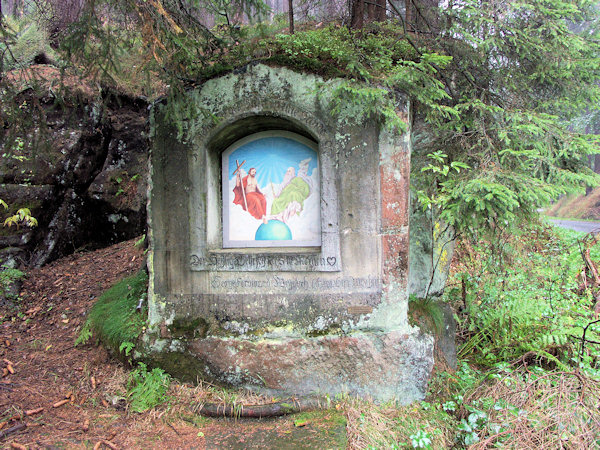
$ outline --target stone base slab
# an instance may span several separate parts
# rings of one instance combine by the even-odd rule
[[[254,341],[230,338],[219,338],[211,337],[190,342],[187,350],[200,361],[205,373],[198,376],[219,382],[273,395],[327,395],[347,394],[368,397],[381,402],[395,399],[405,404],[424,398],[433,364],[433,337],[415,332],[394,331],[385,333],[366,332],[343,336],[331,336],[312,338],[295,338],[265,339]]]

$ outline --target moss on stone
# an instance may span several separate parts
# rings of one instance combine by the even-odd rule
[[[178,318],[173,321],[173,323],[167,327],[172,337],[177,338],[202,338],[206,337],[209,328],[209,324],[204,319],[200,318],[191,319],[183,318]]]
[[[303,422],[318,421],[321,423],[327,423],[335,425],[345,426],[347,421],[343,413],[337,410],[333,409],[325,409],[323,410],[317,410],[304,412],[296,414],[293,417],[295,423],[299,422]]]
[[[306,335],[309,337],[320,337],[334,335],[338,336],[344,334],[344,332],[339,324],[333,324],[329,326],[321,329],[314,329],[307,332]]]
[[[164,351],[162,352],[154,352],[150,354],[145,354],[140,358],[144,361],[151,367],[160,367],[171,375],[183,381],[192,382],[197,382],[199,378],[207,379],[207,374],[205,364],[192,355],[181,351],[174,352]]]

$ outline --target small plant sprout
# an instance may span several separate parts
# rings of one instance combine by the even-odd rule
[[[457,404],[453,401],[449,400],[451,401],[444,402],[442,406],[444,410],[444,411],[448,412],[449,411],[456,411],[457,407]]]
[[[127,358],[130,354],[132,349],[134,349],[135,346],[136,345],[131,342],[124,342],[120,345],[119,350],[119,351],[124,353]]]
[[[15,225],[18,230],[23,225],[30,228],[34,228],[38,225],[38,221],[31,215],[31,211],[27,208],[21,208],[13,215],[5,219],[3,225],[10,227]],[[4,207],[6,207],[6,203],[2,202]]]
[[[431,449],[432,440],[428,432],[422,429],[410,436],[411,444],[414,448]]]

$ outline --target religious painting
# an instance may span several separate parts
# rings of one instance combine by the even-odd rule
[[[222,155],[223,205],[223,248],[256,247],[301,247],[321,245],[320,186],[317,148],[315,143],[297,134],[281,131],[272,131],[253,134],[239,141],[227,149]]]

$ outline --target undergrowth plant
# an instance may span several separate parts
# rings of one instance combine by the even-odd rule
[[[0,57],[0,72],[4,70],[19,69],[24,68],[34,63],[34,60],[38,55],[43,54],[47,57],[55,58],[55,52],[50,45],[50,41],[47,31],[34,20],[34,17],[25,14],[23,17],[17,18],[10,16],[3,17],[4,24],[4,28],[0,30]]]
[[[26,208],[19,208],[16,213],[6,218],[3,223],[4,226],[11,227],[14,225],[18,230],[21,226],[25,226],[31,228],[37,227],[38,223],[37,219],[31,215],[30,209]]]
[[[600,382],[575,371],[553,370],[516,364],[500,363],[491,368],[481,369],[469,365],[463,361],[455,373],[444,372],[435,376],[430,389],[431,407],[445,410],[454,420],[455,431],[454,442],[457,447],[482,448],[531,448],[537,444],[545,448],[564,448],[567,443],[578,443],[577,448],[596,448],[600,442],[597,431],[600,424],[600,412],[597,408],[600,397]]]
[[[495,243],[477,242],[465,242],[459,256],[462,269],[454,275],[454,285],[446,292],[446,298],[462,310],[458,317],[463,341],[458,356],[488,367],[498,363],[520,360],[528,364],[563,368],[579,367],[593,376],[600,376],[600,326],[595,320],[594,306],[596,302],[591,286],[585,287],[577,278],[584,267],[580,245],[581,233],[541,226],[533,226],[525,230],[499,238]],[[600,261],[600,245],[591,247],[591,260]],[[582,341],[585,330],[586,342]]]
[[[129,377],[127,387],[130,409],[135,412],[143,412],[161,404],[168,400],[166,394],[169,388],[171,381],[171,377],[160,368],[153,368],[150,372],[144,363],[139,362],[137,368],[132,371]]]
[[[594,310],[598,293],[585,262],[586,254],[594,264],[600,264],[600,244],[580,233],[535,224],[514,233],[498,230],[494,240],[480,239],[461,239],[444,299],[454,307],[458,324],[458,369],[439,372],[431,379],[427,399],[409,410],[396,408],[390,415],[398,414],[398,422],[390,422],[387,417],[375,420],[386,432],[363,425],[358,437],[363,447],[378,448],[412,447],[417,448],[531,448],[535,447],[550,448],[596,448],[600,443],[600,366],[600,327]],[[367,411],[360,416],[350,415],[349,428],[351,432],[376,411]],[[412,308],[415,312],[424,308],[413,298]],[[421,417],[418,428],[410,421]]]
[[[384,449],[415,448],[423,448],[427,449],[448,448],[452,446],[456,421],[438,405],[433,405],[426,402],[416,403],[406,406],[399,406],[391,403],[377,406],[370,402],[356,399],[347,399],[342,404],[346,412],[347,422],[348,443],[350,448]]]
[[[22,279],[26,276],[25,273],[15,268],[3,266],[0,269],[0,295],[5,296],[9,294],[10,290],[14,283]]]

